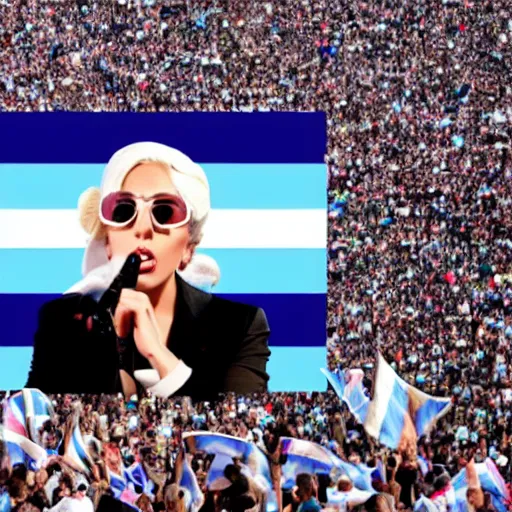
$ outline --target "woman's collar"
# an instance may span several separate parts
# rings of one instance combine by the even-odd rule
[[[180,317],[183,312],[182,307],[185,306],[187,311],[193,318],[197,318],[202,312],[212,299],[212,294],[205,292],[194,287],[188,283],[176,272],[177,300],[177,310],[180,310],[179,313]]]

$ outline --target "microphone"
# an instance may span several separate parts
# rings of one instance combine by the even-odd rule
[[[137,282],[140,269],[141,261],[140,255],[136,253],[132,253],[128,257],[121,270],[110,286],[101,297],[98,303],[100,309],[109,311],[113,315],[114,315],[121,295],[122,289],[127,288],[132,289],[136,287]]]
[[[132,253],[128,257],[119,273],[98,301],[97,311],[91,317],[92,322],[86,322],[88,331],[93,331],[98,334],[104,334],[113,330],[113,318],[123,289],[126,288],[132,289],[136,287],[141,263],[140,255],[136,253]],[[105,315],[107,311],[109,315]]]

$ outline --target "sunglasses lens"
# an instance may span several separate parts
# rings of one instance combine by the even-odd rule
[[[135,206],[132,202],[128,201],[122,201],[117,204],[114,209],[112,215],[112,221],[119,223],[123,223],[129,221],[133,216],[135,212]]]
[[[184,202],[180,198],[174,197],[164,198],[155,200],[152,210],[153,216],[156,222],[161,225],[173,225],[184,221],[187,216],[187,208]]]
[[[136,199],[132,194],[124,192],[117,192],[111,194],[104,198],[101,204],[101,211],[102,215],[107,221],[118,224],[126,224],[136,217],[138,205]],[[169,195],[164,195],[153,200],[151,209],[154,222],[162,226],[171,226],[185,221],[188,213],[186,204],[179,196]]]
[[[136,210],[136,203],[134,199],[124,194],[113,193],[106,197],[102,202],[101,211],[104,218],[111,222],[122,224],[130,221],[135,216]]]

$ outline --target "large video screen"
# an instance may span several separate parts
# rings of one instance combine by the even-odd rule
[[[209,183],[211,199],[211,211],[197,252],[212,257],[220,268],[220,279],[212,291],[223,298],[263,308],[270,327],[269,347],[271,352],[267,367],[270,391],[312,391],[325,389],[325,379],[319,369],[326,365],[326,229],[326,117],[321,113],[157,113],[69,113],[4,113],[0,115],[0,129],[3,139],[0,157],[0,389],[18,389],[25,386],[33,354],[33,343],[41,306],[62,294],[82,278],[82,259],[89,235],[80,226],[77,210],[78,199],[86,188],[100,185],[106,163],[115,152],[128,144],[147,141],[156,142],[178,149],[203,168]],[[69,339],[70,361],[88,348],[72,346],[75,340]]]

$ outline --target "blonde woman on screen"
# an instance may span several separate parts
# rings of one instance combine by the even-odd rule
[[[98,303],[79,286],[43,307],[40,313],[32,363],[27,385],[48,393],[113,393],[121,391],[127,396],[148,390],[159,396],[188,395],[196,399],[210,399],[223,392],[250,393],[267,391],[266,365],[270,354],[268,347],[269,328],[263,309],[225,300],[208,293],[218,279],[218,267],[194,261],[195,250],[201,240],[210,208],[209,184],[202,168],[176,149],[152,142],[141,142],[124,147],[113,155],[105,169],[100,189],[90,189],[81,196],[79,206],[82,225],[91,236],[83,260],[83,275],[92,281],[106,269],[125,261],[134,252],[140,257],[140,268],[134,289],[122,288],[114,316],[98,307]],[[179,273],[186,273],[190,264],[193,271],[188,277],[200,284],[201,290],[189,284]],[[99,333],[91,329],[93,319],[100,320],[103,327]]]

